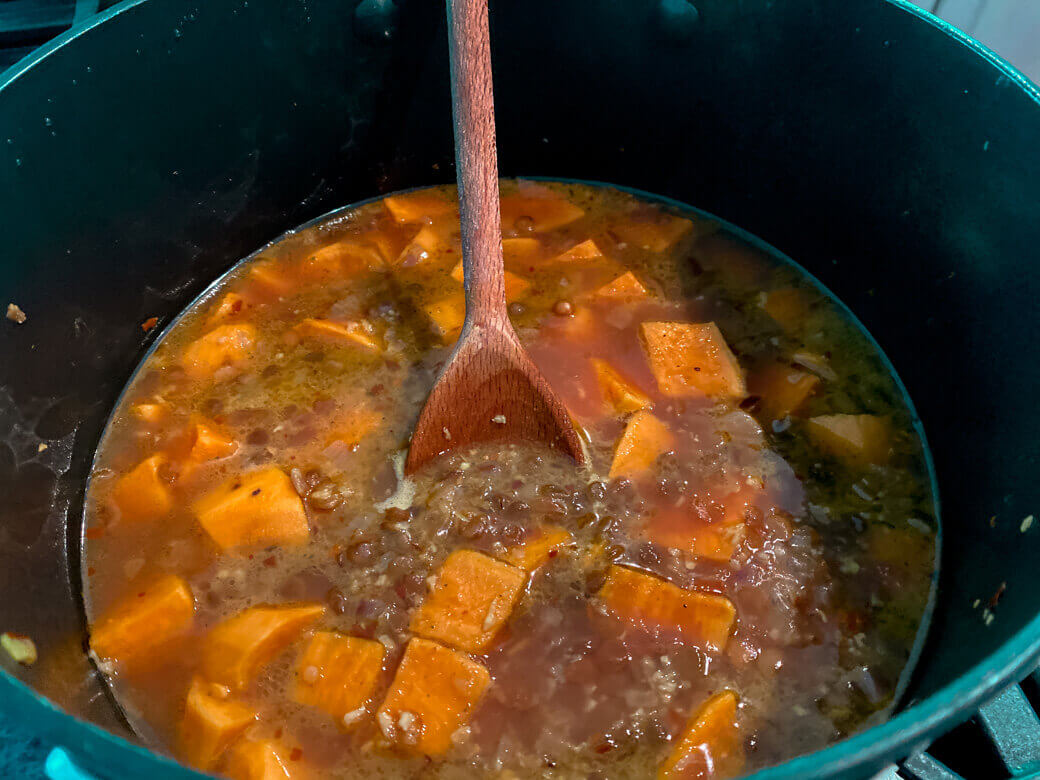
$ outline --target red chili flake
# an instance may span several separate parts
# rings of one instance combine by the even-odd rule
[[[996,591],[991,597],[988,603],[988,608],[992,610],[996,608],[1000,600],[1007,588],[1006,582],[1001,582],[1000,585]]]
[[[89,540],[98,539],[104,536],[105,531],[101,528],[97,527],[88,528],[85,533],[85,537]]]
[[[368,390],[369,395],[375,396],[379,395],[383,393],[385,388],[383,384],[380,383],[375,385]]]
[[[232,304],[230,308],[230,314],[237,314],[242,310],[244,301],[241,299],[236,299]]]
[[[140,598],[146,596],[146,592],[139,592],[136,596]]]
[[[298,761],[302,758],[303,752],[301,748],[297,747],[292,749],[289,757],[291,761]]]
[[[142,330],[146,333],[155,328],[158,323],[158,318],[154,316],[144,321],[141,325]]]
[[[559,551],[554,549],[549,551],[548,556],[551,559],[557,557]]]
[[[614,749],[615,745],[609,741],[604,741],[596,746],[594,749],[596,753],[600,754],[604,754]]]
[[[281,738],[283,734],[283,730],[282,728],[278,728],[275,732],[274,734],[274,738],[277,739]]]
[[[88,567],[87,574],[88,572],[88,576],[94,576],[95,572],[95,571],[94,567]]]
[[[273,555],[263,560],[263,565],[267,567],[273,567],[276,565],[277,561]]]

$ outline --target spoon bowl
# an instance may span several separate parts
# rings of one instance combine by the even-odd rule
[[[465,323],[454,351],[435,384],[417,422],[404,468],[409,474],[441,454],[476,443],[503,440],[541,442],[584,463],[584,448],[566,409],[525,351],[508,317],[505,298],[500,206],[488,20],[487,0],[448,0],[447,4],[458,188],[460,209],[466,313]]]

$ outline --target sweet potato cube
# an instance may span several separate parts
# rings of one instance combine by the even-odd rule
[[[346,727],[357,725],[371,696],[375,691],[380,679],[385,649],[381,642],[333,632],[316,632],[297,662],[293,695],[294,701],[321,709]]]
[[[572,315],[563,318],[560,328],[569,340],[576,342],[584,341],[596,335],[601,330],[601,325],[588,307],[579,305],[575,309]]]
[[[829,453],[854,465],[885,464],[891,456],[891,431],[886,418],[868,414],[838,414],[813,417],[806,421],[806,429],[810,437],[816,444]]]
[[[507,549],[502,559],[512,565],[529,572],[533,572],[551,559],[557,556],[562,548],[571,543],[572,535],[566,530],[556,525],[549,525],[538,529],[521,543],[517,545]]]
[[[529,271],[534,269],[543,254],[544,249],[541,243],[537,238],[527,237],[507,238],[502,241],[505,268],[514,271]]]
[[[746,394],[744,379],[739,365],[715,323],[645,322],[640,324],[640,339],[661,392],[671,397],[695,397],[704,395],[721,400],[743,398]]]
[[[298,270],[301,277],[308,281],[329,281],[349,278],[366,271],[377,270],[386,266],[379,250],[374,246],[351,240],[342,240],[309,252],[299,263]]]
[[[181,469],[181,478],[186,479],[198,468],[215,460],[226,458],[237,452],[239,445],[224,431],[211,422],[201,419],[195,419],[189,433],[189,451]]]
[[[164,516],[170,512],[173,506],[172,494],[169,486],[160,474],[160,469],[166,465],[167,457],[161,453],[147,458],[118,480],[112,492],[112,499],[118,508],[122,519],[133,522],[138,522],[156,519]]]
[[[590,238],[571,247],[554,258],[553,262],[562,264],[573,263],[583,263],[601,259],[604,255],[595,241]]]
[[[643,410],[635,413],[630,419],[616,446],[609,474],[610,479],[637,476],[652,467],[659,456],[668,451],[674,446],[675,438],[666,425],[648,411]]]
[[[419,191],[398,195],[384,198],[383,203],[394,219],[400,223],[429,223],[452,215],[458,221],[458,204],[455,199],[439,192]]]
[[[676,741],[668,757],[658,770],[658,780],[704,780],[735,777],[741,773],[745,759],[739,726],[737,722],[737,696],[732,690],[723,690],[709,698],[694,712]]]
[[[226,686],[235,691],[243,691],[256,677],[262,668],[295,641],[304,631],[324,614],[325,608],[321,604],[305,604],[251,607],[217,625],[206,638],[202,649],[201,670],[206,679]]]
[[[796,288],[781,288],[766,292],[760,293],[759,306],[774,320],[786,330],[796,332],[803,326],[810,310],[810,302],[805,292]]]
[[[571,223],[583,217],[585,211],[546,188],[535,185],[521,186],[520,192],[508,195],[501,199],[502,232],[514,232],[519,230],[528,229],[538,232],[548,231]]]
[[[157,426],[166,420],[170,412],[168,404],[160,402],[140,402],[132,405],[130,411],[134,418],[147,425],[152,426]]]
[[[182,578],[170,575],[162,578],[142,589],[138,589],[104,613],[91,628],[90,645],[95,655],[103,660],[120,664],[145,660],[149,653],[189,630],[194,617],[195,602],[189,585]]]
[[[231,478],[195,502],[193,510],[201,525],[222,550],[245,545],[279,545],[284,546],[304,544],[309,540],[309,528],[303,504],[290,479],[279,467],[271,466]]]
[[[504,277],[505,297],[508,302],[512,302],[523,296],[530,287],[530,283],[526,280],[509,271],[504,271]],[[451,276],[461,284],[464,279],[463,265],[460,261],[451,272]]]
[[[453,249],[453,242],[451,237],[444,228],[424,225],[401,251],[393,264],[397,268],[403,270],[435,266],[439,260],[449,255],[448,250]]]
[[[659,511],[649,521],[646,534],[650,540],[661,546],[678,549],[691,555],[721,562],[729,562],[745,534],[743,507],[735,497],[728,501],[721,518],[713,522],[706,522],[680,510]]]
[[[254,326],[247,323],[219,325],[188,346],[184,351],[182,361],[184,369],[188,376],[197,379],[208,377],[225,365],[239,366],[249,358],[255,346],[257,333]]]
[[[377,713],[377,721],[384,738],[406,752],[430,756],[441,756],[453,746],[452,735],[469,720],[490,682],[490,677],[485,667],[463,654],[423,638],[413,638],[409,642],[396,672],[389,692]]]
[[[227,690],[219,691],[219,685],[195,677],[187,694],[184,715],[181,722],[179,737],[181,758],[191,765],[204,771],[210,770],[232,742],[246,730],[258,717],[258,713],[244,704],[221,695]]]
[[[819,379],[812,374],[797,369],[783,362],[777,361],[760,366],[751,373],[748,379],[748,393],[759,397],[758,410],[761,417],[767,420],[781,419],[796,413],[805,403],[819,385]]]
[[[693,222],[687,219],[655,211],[656,212],[640,212],[614,225],[611,229],[623,242],[637,246],[643,249],[658,253],[666,251],[692,230]]]
[[[363,406],[348,410],[336,416],[330,423],[330,432],[326,439],[326,447],[336,442],[342,442],[349,447],[357,446],[371,433],[377,428],[383,419],[382,414]]]
[[[274,261],[268,261],[254,265],[247,275],[250,283],[250,290],[258,293],[263,299],[279,298],[289,295],[294,291],[295,285],[293,279]]]
[[[300,777],[300,773],[293,769],[289,751],[278,740],[266,739],[264,740],[243,740],[237,743],[230,752],[226,767],[226,775],[234,780],[293,780]]]
[[[613,564],[608,571],[606,582],[599,591],[599,598],[615,616],[638,629],[654,633],[676,634],[684,641],[718,650],[723,650],[732,630],[736,615],[735,606],[727,599],[717,595],[685,590],[660,578]]]
[[[456,339],[463,325],[465,317],[465,299],[463,293],[457,293],[447,298],[424,305],[423,308],[435,331],[445,343],[450,343]]]
[[[216,325],[241,315],[246,307],[246,300],[240,295],[233,292],[229,292],[224,294],[216,305],[212,310],[207,320],[208,325]]]
[[[630,270],[598,289],[593,293],[598,298],[614,300],[627,300],[650,297],[647,289]]]
[[[363,350],[372,353],[380,353],[382,349],[378,341],[361,322],[342,322],[326,319],[306,318],[294,327],[293,331],[302,338],[306,339],[339,346],[359,347]]]
[[[410,628],[413,633],[440,641],[450,646],[475,653],[486,648],[510,615],[525,585],[527,575],[519,569],[475,551],[460,550],[450,554],[437,573],[435,583],[412,618]]]
[[[620,414],[638,411],[652,406],[652,400],[636,386],[634,382],[624,376],[605,360],[595,358],[591,361],[604,401],[612,412]]]

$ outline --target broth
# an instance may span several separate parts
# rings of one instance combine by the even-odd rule
[[[237,777],[728,778],[818,748],[886,717],[930,601],[937,524],[923,446],[899,387],[872,343],[804,273],[706,218],[601,186],[503,181],[503,230],[510,315],[522,340],[581,428],[589,456],[587,467],[527,443],[484,445],[444,456],[408,480],[400,472],[411,428],[462,323],[461,257],[454,189],[438,188],[397,195],[341,211],[245,260],[174,323],[139,369],[111,418],[96,459],[87,500],[84,547],[85,589],[94,655],[130,718],[152,746],[201,769]]]

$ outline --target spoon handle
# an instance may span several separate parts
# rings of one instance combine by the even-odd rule
[[[487,0],[447,0],[448,27],[457,176],[459,194],[466,307],[465,329],[507,320],[505,299],[499,191]]]

